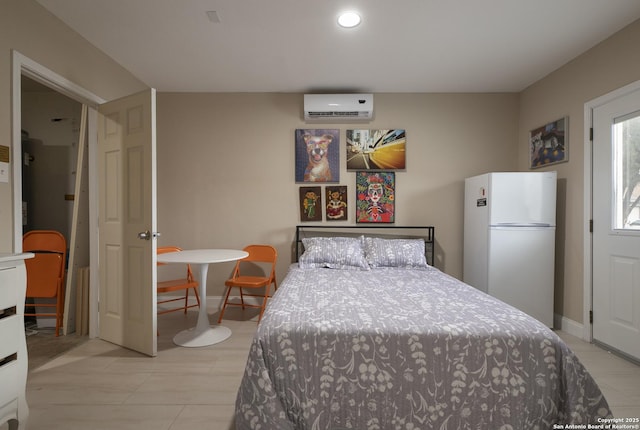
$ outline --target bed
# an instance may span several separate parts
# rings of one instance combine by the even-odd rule
[[[426,239],[361,236],[350,237],[338,232],[338,236],[304,237],[298,240],[306,247],[299,262],[293,264],[271,300],[254,337],[236,401],[236,429],[284,430],[288,429],[331,430],[354,429],[380,430],[393,429],[420,430],[429,429],[550,429],[556,424],[597,424],[599,419],[611,417],[610,409],[598,386],[571,350],[552,330],[520,311],[463,283],[428,264],[429,247],[433,259],[434,232],[432,226],[426,230]]]

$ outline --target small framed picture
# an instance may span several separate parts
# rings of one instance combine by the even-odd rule
[[[568,116],[564,118],[554,121],[530,131],[529,141],[530,143],[530,165],[531,169],[568,161],[568,137],[567,133],[568,125]]]
[[[395,220],[395,172],[380,172],[360,171],[356,173],[356,189],[357,193],[356,206],[356,223],[393,223]]]
[[[347,186],[327,186],[325,189],[326,202],[325,207],[327,221],[342,221],[348,219]]]
[[[299,191],[300,207],[300,217],[302,222],[309,221],[322,221],[322,195],[320,186],[314,186],[310,187],[300,187]]]

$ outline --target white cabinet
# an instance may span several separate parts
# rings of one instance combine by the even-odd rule
[[[24,325],[24,307],[26,288],[26,272],[24,259],[34,257],[30,252],[18,255],[8,254],[0,254],[0,417],[0,426],[8,422],[9,429],[25,429],[28,415],[28,408],[25,397],[28,366],[27,352]]]

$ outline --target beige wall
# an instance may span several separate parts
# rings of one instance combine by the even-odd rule
[[[106,100],[112,99],[146,88],[144,84],[49,13],[33,0],[0,0],[0,89],[0,145],[11,147],[12,130],[11,126],[12,50],[16,50],[25,56]],[[0,183],[0,252],[9,252],[13,250],[12,183]]]
[[[565,115],[569,116],[570,162],[553,166],[560,176],[556,284],[556,312],[576,321],[582,322],[584,161],[583,103],[640,78],[640,56],[636,55],[640,32],[640,20],[519,94],[375,94],[376,118],[367,128],[406,128],[408,141],[407,171],[397,174],[397,224],[431,224],[436,226],[437,266],[454,276],[462,277],[462,201],[464,177],[493,170],[528,170],[528,130]],[[299,218],[293,168],[293,135],[295,128],[311,128],[301,120],[302,94],[162,94],[158,95],[159,228],[163,233],[160,244],[176,243],[183,246],[218,246],[239,247],[255,241],[274,243],[281,253],[280,278],[290,260],[289,249]],[[0,145],[11,145],[11,49],[15,50],[107,100],[143,89],[145,85],[47,12],[33,0],[0,0],[0,136]],[[0,253],[12,250],[12,184],[0,183]],[[227,266],[212,270],[211,294],[220,294],[221,279],[228,274]],[[347,185],[353,199],[354,174],[346,171],[342,159],[341,184]],[[344,146],[344,131],[349,125],[338,124]]]
[[[607,40],[531,86],[521,93],[518,137],[518,170],[527,170],[529,165],[528,140],[528,131],[564,116],[569,116],[569,162],[552,166],[545,170],[557,170],[559,179],[558,218],[558,240],[556,260],[556,281],[555,312],[577,322],[583,322],[583,244],[585,227],[584,210],[584,166],[585,148],[584,125],[584,107],[585,103],[609,92],[640,79],[640,56],[637,49],[640,44],[640,21],[636,21]]]
[[[348,128],[405,128],[407,137],[407,169],[396,174],[396,225],[434,225],[436,229],[436,266],[457,277],[462,278],[463,208],[464,177],[494,170],[513,170],[516,166],[517,112],[518,96],[511,94],[375,94],[375,121],[365,124],[305,124],[302,119],[303,94],[193,94],[161,93],[157,97],[158,149],[158,219],[161,245],[175,244],[184,248],[203,247],[242,247],[250,243],[269,243],[276,246],[280,255],[278,274],[281,279],[292,260],[291,249],[295,234],[295,225],[299,224],[298,191],[294,173],[294,133],[297,128],[340,128],[341,161],[340,184],[347,185],[350,202],[349,223],[354,224],[355,173],[346,171],[344,131]],[[224,277],[228,276],[232,264],[212,268],[208,290],[213,295],[221,295]]]

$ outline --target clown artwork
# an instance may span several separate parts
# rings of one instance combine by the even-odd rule
[[[300,187],[299,193],[300,199],[300,205],[301,221],[322,221],[322,202],[321,187]]]
[[[356,209],[356,223],[393,223],[395,220],[395,175],[393,172],[371,172],[359,171],[356,175],[356,188],[357,192]]]
[[[326,209],[326,220],[328,221],[347,220],[347,186],[338,186],[334,187],[326,186],[326,196],[327,202],[325,207]]]

